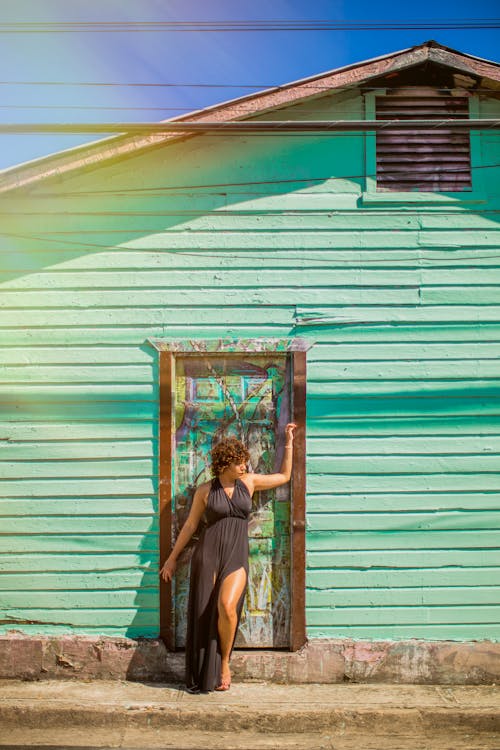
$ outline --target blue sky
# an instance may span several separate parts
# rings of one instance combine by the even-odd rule
[[[255,91],[262,87],[280,84],[422,43],[431,38],[443,44],[486,59],[498,59],[500,30],[426,30],[273,32],[225,33],[213,32],[165,33],[80,33],[2,34],[0,46],[0,122],[79,122],[160,120]],[[211,0],[14,0],[0,0],[3,24],[9,22],[120,21],[191,21],[290,19],[319,19],[387,21],[492,18],[500,16],[497,0],[488,0],[472,3],[461,0],[423,0],[415,6],[398,2],[348,3],[343,0],[272,0]],[[0,135],[0,170],[96,138],[90,136],[31,135]],[[188,86],[76,86],[76,82],[130,83],[212,84],[208,87]],[[23,81],[58,81],[66,85],[21,85]]]

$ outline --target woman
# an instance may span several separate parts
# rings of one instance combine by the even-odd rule
[[[231,684],[230,660],[242,611],[248,580],[248,517],[252,508],[252,496],[255,491],[268,490],[286,483],[290,480],[292,465],[292,454],[295,423],[288,423],[285,428],[286,443],[280,472],[273,474],[255,474],[247,472],[248,450],[235,438],[227,438],[216,444],[211,453],[213,479],[200,485],[195,492],[191,509],[171,552],[159,573],[167,581],[172,580],[178,557],[196,530],[205,510],[208,524],[202,532],[192,556],[188,608],[186,650],[186,686],[189,692],[228,690]]]

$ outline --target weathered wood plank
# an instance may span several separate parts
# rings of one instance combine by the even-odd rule
[[[149,459],[137,460],[124,458],[109,460],[83,460],[79,461],[65,460],[54,462],[49,459],[41,461],[2,462],[1,467],[4,481],[15,480],[20,477],[24,479],[35,478],[70,478],[135,476],[139,477],[158,476],[154,458]]]
[[[329,301],[330,307],[304,305],[298,302],[298,328],[302,335],[317,336],[332,336],[331,331],[338,327],[336,332],[344,326],[358,334],[363,326],[385,323],[391,326],[400,325],[425,326],[425,332],[432,336],[431,325],[436,327],[447,323],[462,326],[467,319],[471,324],[489,321],[496,324],[500,318],[500,304],[490,305],[472,294],[460,300],[458,292],[455,288],[456,297],[455,302],[449,305],[444,302],[422,306],[400,307],[396,305],[391,307],[367,305],[362,308],[338,305],[333,299]]]
[[[127,534],[75,534],[45,535],[3,535],[3,547],[11,554],[26,553],[53,553],[53,552],[98,554],[103,552],[116,553],[132,553],[139,550],[144,556],[151,553],[157,549],[157,533]]]
[[[321,288],[352,287],[379,287],[410,286],[420,283],[424,286],[437,285],[444,287],[449,285],[468,286],[470,291],[476,291],[478,303],[481,298],[475,286],[491,286],[496,283],[500,285],[500,268],[496,266],[459,268],[379,268],[365,267],[344,269],[327,267],[299,269],[289,267],[285,269],[264,268],[259,264],[260,268],[201,270],[194,268],[183,270],[163,269],[120,271],[66,271],[34,273],[6,281],[2,285],[5,293],[16,290],[63,290],[67,289],[84,290],[114,289],[132,291],[138,289],[171,289],[172,293],[180,289],[190,290],[200,288],[205,291],[245,289],[254,287],[260,289],[317,287]]]
[[[81,534],[108,534],[111,530],[117,534],[139,534],[158,533],[158,520],[154,517],[143,515],[129,515],[124,508],[118,517],[102,515],[94,517],[87,515],[83,515],[84,509],[79,515],[57,516],[43,516],[43,509],[39,506],[38,513],[31,518],[24,514],[17,517],[4,517],[1,522],[2,534],[23,535],[36,534],[34,535],[44,534],[50,536],[68,533]]]
[[[118,325],[123,327],[132,326],[131,331],[135,336],[134,340],[137,348],[137,341],[141,336],[141,329],[146,331],[150,328],[157,331],[161,334],[161,328],[155,330],[155,326],[162,326],[168,315],[164,309],[149,307],[139,309],[101,309],[97,308],[86,311],[86,319],[89,325],[110,326]],[[12,327],[16,328],[28,325],[38,328],[57,328],[63,325],[70,334],[76,335],[81,324],[81,312],[70,308],[63,311],[59,310],[44,309],[41,305],[39,309],[34,308],[23,310],[22,317],[18,310],[0,310],[0,326],[5,327]],[[79,342],[75,340],[69,339],[75,347]],[[200,311],[200,315],[206,317],[206,311]],[[189,312],[186,310],[186,317],[189,322]],[[215,315],[212,310],[211,319]],[[32,343],[36,345],[36,338]],[[192,313],[196,312],[193,307]]]
[[[73,592],[97,590],[103,592],[107,591],[118,592],[132,591],[139,589],[157,595],[158,587],[158,571],[154,570],[148,573],[143,570],[129,568],[121,571],[103,572],[96,571],[87,573],[77,571],[69,573],[65,571],[53,572],[10,573],[3,576],[2,581],[4,591],[20,592],[34,590],[43,592],[68,590]]]
[[[356,513],[334,512],[309,512],[307,518],[307,529],[312,532],[319,531],[373,531],[392,532],[450,530],[458,530],[495,529],[500,530],[500,510],[495,508],[490,510],[458,511],[432,511],[411,513],[404,511],[395,510],[391,513],[370,513],[366,511]],[[58,528],[60,521],[65,519],[51,519],[37,519],[48,525],[54,522],[54,527]],[[7,522],[6,530],[10,527],[6,518],[3,523]]]
[[[482,435],[500,433],[500,413],[494,414],[467,414],[421,413],[414,416],[390,414],[373,417],[365,416],[339,417],[335,414],[324,415],[318,410],[316,416],[308,416],[308,436],[313,437],[339,436],[351,438],[370,436],[376,437],[399,436],[429,436],[444,435],[448,436],[459,435]]]
[[[2,443],[3,429],[0,427],[0,461],[6,461],[19,460],[23,461],[32,460],[53,461],[59,459],[67,460],[84,459],[102,460],[108,458],[118,459],[145,458],[153,459],[157,454],[157,441],[148,441],[126,440],[115,441],[107,440],[106,442],[89,440],[81,442],[74,438],[67,442],[54,440],[46,442],[32,443],[24,441],[20,442],[6,441]]]
[[[470,318],[470,323],[460,322],[455,308],[425,308],[426,315],[431,310],[437,311],[436,318],[447,316],[448,320],[424,321],[372,321],[362,322],[359,318],[359,308],[356,319],[346,320],[343,311],[335,313],[340,322],[323,325],[293,327],[293,310],[290,310],[290,320],[288,324],[234,325],[229,319],[229,309],[220,308],[219,323],[197,324],[196,336],[200,338],[212,337],[221,338],[285,337],[296,334],[313,342],[335,343],[340,342],[364,344],[368,342],[380,344],[386,343],[407,342],[498,342],[500,335],[500,326],[493,318],[500,318],[500,308],[480,307],[462,307],[463,316]],[[14,315],[18,325],[8,330],[0,329],[0,350],[4,347],[75,346],[145,345],[148,337],[187,338],[194,333],[189,324],[174,325],[168,322],[158,327],[117,325],[87,328],[57,327],[53,321],[50,327],[36,327],[33,322],[29,329],[21,327],[18,312],[0,311],[0,315]],[[70,315],[80,316],[77,311],[58,310],[55,315],[60,321]],[[273,316],[273,308],[262,306],[268,316]],[[183,311],[180,307],[177,316],[182,319]],[[36,317],[38,311],[34,310],[28,313]],[[414,317],[420,316],[423,310],[418,310]],[[41,318],[46,311],[40,311]],[[370,315],[376,312],[371,308]]]
[[[145,555],[139,550],[129,553],[108,551],[102,554],[95,554],[63,552],[43,553],[37,554],[37,559],[40,570],[58,575],[62,572],[69,574],[75,573],[102,576],[125,573],[132,568],[141,574],[145,575],[153,569],[156,575],[158,568],[158,554],[154,552]],[[15,556],[11,554],[0,554],[0,570],[5,573],[18,573],[31,575],[33,571],[33,558],[30,552],[20,551]]]
[[[157,411],[156,404],[152,401],[145,400],[141,401],[138,395],[132,394],[127,398],[126,390],[121,395],[122,399],[112,397],[113,393],[101,394],[99,399],[99,391],[95,391],[86,404],[81,392],[67,399],[61,398],[44,398],[41,391],[37,394],[26,392],[17,394],[15,399],[2,410],[3,420],[19,422],[26,421],[30,423],[47,421],[51,422],[72,421],[98,422],[118,420],[137,421],[148,420],[153,421],[156,417]]]
[[[0,517],[10,516],[15,517],[19,516],[25,519],[29,517],[45,517],[62,516],[70,518],[84,515],[91,516],[96,519],[107,517],[112,519],[122,515],[132,518],[138,518],[147,516],[152,524],[157,508],[157,501],[154,496],[142,498],[135,496],[113,497],[102,496],[98,498],[92,497],[61,497],[56,499],[48,498],[0,498]]]
[[[55,479],[27,479],[21,478],[14,482],[0,482],[0,497],[46,498],[67,497],[68,495],[76,497],[86,497],[90,496],[99,497],[105,494],[111,497],[116,496],[120,498],[138,496],[155,495],[157,490],[156,484],[150,476],[143,478],[136,478],[132,476],[124,479],[112,477],[94,479],[82,478],[76,478],[59,480]]]
[[[40,271],[56,264],[59,271],[87,271],[176,270],[195,269],[218,270],[230,264],[233,269],[255,269],[256,262],[264,263],[267,269],[300,268],[306,269],[335,268],[405,268],[428,267],[449,269],[471,264],[475,267],[486,265],[498,266],[498,247],[476,249],[475,245],[455,247],[438,246],[426,248],[414,247],[408,248],[403,242],[400,247],[368,248],[322,248],[318,250],[297,248],[267,248],[249,247],[238,250],[219,248],[217,252],[199,249],[194,252],[171,251],[168,247],[137,251],[125,248],[105,249],[96,254],[80,255],[69,243],[67,248],[53,246],[49,249],[43,247],[15,248],[15,257],[6,260],[1,272],[0,279],[10,279],[15,274]],[[419,222],[430,221],[438,226],[441,222],[467,228],[476,220],[478,227],[491,225],[491,218],[457,212],[444,215],[440,213],[428,215],[420,211],[418,215]],[[351,217],[346,217],[345,224],[355,230],[360,228],[355,222],[364,221],[357,212]],[[378,221],[386,226],[388,218],[384,212]],[[398,206],[398,211],[405,213],[404,207]]]
[[[500,606],[484,605],[465,606],[462,604],[454,606],[421,606],[373,607],[369,606],[361,607],[337,607],[333,608],[313,607],[308,607],[308,625],[313,626],[325,626],[346,625],[361,622],[367,625],[398,625],[409,624],[413,625],[424,624],[443,624],[454,625],[458,620],[458,624],[486,624],[497,625],[500,615]]]
[[[384,287],[437,284],[441,286],[454,285],[466,285],[473,289],[475,285],[492,285],[500,282],[500,268],[492,266],[460,268],[378,268],[366,267],[345,269],[328,267],[300,269],[292,268],[280,269],[278,274],[274,268],[261,268],[255,269],[233,269],[201,270],[194,268],[183,270],[163,269],[120,271],[66,271],[34,273],[4,282],[2,286],[5,291],[16,290],[115,289],[124,290],[169,288],[173,290],[200,288],[211,290],[255,287],[268,288],[372,286]]]
[[[18,591],[8,591],[2,594],[3,605],[9,614],[22,608],[28,619],[33,609],[41,610],[46,609],[47,617],[55,608],[69,612],[75,612],[78,620],[78,612],[94,607],[100,617],[105,617],[106,610],[113,609],[130,610],[135,608],[143,612],[148,610],[152,613],[158,609],[158,590],[144,589],[140,585],[134,590],[125,590],[103,591],[96,589],[90,592],[84,591],[61,591],[53,590],[45,591],[28,587],[24,590]]]
[[[0,626],[0,634],[8,633],[14,629],[18,630],[22,630],[23,634],[36,636],[43,632],[49,631],[53,636],[64,635],[82,635],[114,637],[141,638],[158,638],[159,630],[157,625],[141,625],[137,626],[125,625],[124,626],[100,624],[95,626],[86,624],[82,625],[78,624],[53,622],[46,623],[45,621],[29,620],[22,618],[13,618],[6,624]]]
[[[87,393],[91,392],[96,384],[114,383],[116,385],[130,383],[135,393],[153,394],[153,389],[151,384],[155,375],[153,362],[142,365],[131,365],[114,363],[93,365],[87,361],[85,364],[59,365],[50,366],[42,364],[38,365],[5,366],[0,369],[0,386],[10,383],[17,384],[22,392],[23,387],[31,386],[32,392],[45,393],[49,383],[64,383],[66,388],[79,383],[86,383],[89,387],[84,389]],[[140,383],[148,384],[143,390],[137,387]],[[79,392],[72,387],[72,392]],[[120,390],[115,386],[115,392]],[[43,384],[40,389],[39,384]]]
[[[185,339],[193,335],[193,330],[186,324],[179,326],[168,323],[157,328],[138,326],[134,328],[123,328],[119,326],[101,329],[93,327],[89,328],[35,328],[25,329],[21,327],[15,328],[9,331],[0,330],[0,350],[2,345],[39,345],[52,343],[62,345],[66,343],[73,345],[79,344],[108,345],[119,343],[133,343],[137,346],[148,346],[148,338],[180,338]],[[229,321],[216,326],[211,324],[197,326],[196,331],[198,338],[254,338],[259,336],[280,338],[287,337],[293,333],[289,323],[283,326],[259,324],[260,325],[235,326]],[[65,310],[58,313],[61,319],[65,317]]]
[[[462,548],[456,549],[420,549],[406,548],[402,550],[380,549],[361,549],[357,548],[322,551],[309,550],[308,555],[308,568],[312,570],[317,569],[335,571],[339,569],[365,569],[369,570],[392,569],[412,570],[431,567],[438,568],[453,566],[460,566],[464,568],[489,567],[498,567],[500,554],[498,548]]]
[[[479,624],[461,624],[456,622],[442,625],[421,623],[406,625],[393,624],[379,626],[371,624],[362,625],[361,618],[357,618],[356,625],[308,626],[307,631],[309,638],[357,638],[363,640],[368,638],[385,640],[389,638],[395,640],[419,638],[430,640],[449,640],[453,633],[453,640],[477,640],[477,634],[480,626],[481,639],[497,640],[499,633],[498,625]]]
[[[308,513],[329,513],[333,516],[345,513],[376,513],[393,512],[397,514],[404,511],[418,513],[448,511],[485,510],[489,509],[498,511],[498,497],[496,491],[488,492],[462,492],[458,490],[454,492],[416,492],[398,493],[387,490],[386,492],[361,494],[357,493],[345,494],[336,493],[324,494],[308,494]],[[43,507],[45,509],[45,501]]]
[[[332,361],[312,362],[310,366],[310,380],[317,382],[348,381],[395,381],[406,382],[410,391],[414,391],[415,385],[412,381],[418,381],[417,388],[421,390],[428,389],[429,385],[423,386],[422,380],[457,382],[478,379],[498,379],[500,375],[500,359],[494,358],[483,359],[478,357],[470,360],[435,360],[417,359],[405,361],[398,360],[352,361]]]
[[[390,587],[396,591],[402,588],[411,587],[421,587],[428,591],[434,587],[451,587],[459,591],[463,591],[465,587],[488,586],[497,581],[500,571],[500,567],[486,567],[464,568],[460,566],[451,566],[443,568],[387,569],[383,570],[369,569],[358,570],[354,567],[349,569],[324,570],[320,569],[309,570],[307,575],[308,591],[319,593],[324,590],[338,591],[346,588],[352,591],[360,590],[360,593],[367,590]],[[23,580],[23,576],[8,575],[8,581],[18,578],[21,584]],[[40,575],[40,589],[45,585],[46,575]],[[461,602],[467,601],[467,597],[462,596]],[[54,585],[59,585],[57,576]],[[50,580],[56,576],[49,575]],[[83,577],[82,587],[86,578]],[[76,577],[73,573],[72,578]]]
[[[467,286],[444,286],[440,287],[436,286],[432,287],[428,286],[421,289],[421,300],[423,305],[448,305],[465,304],[498,305],[500,302],[500,285],[494,286],[482,286],[480,292],[472,286]]]
[[[122,422],[94,422],[90,423],[80,422],[40,423],[3,423],[0,427],[0,441],[4,441],[3,447],[8,447],[10,441],[14,444],[19,441],[23,443],[50,442],[63,442],[67,444],[82,441],[128,440],[137,441],[157,439],[158,431],[153,421],[135,422],[126,423]]]
[[[325,418],[356,417],[360,418],[373,417],[391,417],[395,419],[405,416],[470,416],[495,415],[499,414],[498,391],[494,385],[479,381],[475,383],[464,381],[455,385],[437,382],[430,384],[427,389],[419,384],[403,383],[398,388],[398,383],[365,384],[351,384],[311,383],[309,389],[309,415],[311,419]]]
[[[82,290],[4,291],[0,299],[0,308],[71,308],[137,306],[141,307],[154,299],[156,306],[171,305],[196,305],[201,302],[205,305],[247,305],[251,306],[289,304],[291,298],[298,304],[315,304],[324,301],[325,291],[316,287],[300,288],[300,281],[295,289],[288,287],[269,288],[243,287],[239,289],[221,288],[203,288],[201,293],[199,289],[174,289],[166,291],[162,289],[136,290],[127,289],[121,290],[100,291]],[[419,302],[418,289],[414,286],[392,288],[374,289],[370,287],[340,288],[326,292],[330,304],[357,304],[372,305],[376,304],[415,305]]]
[[[498,531],[480,530],[426,531],[381,531],[316,531],[308,530],[307,534],[309,551],[314,552],[337,550],[400,550],[403,554],[410,550],[445,549],[489,548],[498,550]]]
[[[348,589],[306,590],[307,606],[315,609],[335,607],[335,620],[338,608],[360,607],[362,608],[411,607],[418,609],[463,605],[466,601],[468,606],[476,605],[480,607],[487,605],[495,605],[499,600],[500,586],[477,586],[473,585],[468,587],[458,586],[449,588],[442,586],[434,588],[376,588],[368,593],[362,589]],[[14,598],[13,602],[14,606],[19,602],[20,598]],[[456,621],[458,613],[453,613],[452,621]],[[41,606],[35,598],[34,605]],[[9,594],[9,598],[14,595]]]
[[[324,341],[317,342],[308,353],[308,363],[319,362],[326,362],[330,364],[341,362],[363,361],[363,363],[374,361],[387,361],[392,363],[404,360],[420,361],[437,360],[452,361],[451,367],[455,367],[460,361],[470,359],[491,359],[500,361],[500,340],[484,342],[478,341],[472,342],[462,341],[422,342],[417,344],[407,343],[395,343],[384,341],[379,343],[359,342],[350,344],[344,343],[331,343]],[[124,356],[128,349],[123,349]],[[96,353],[103,350],[97,348]]]
[[[323,494],[334,491],[342,494],[351,493],[359,494],[368,493],[383,493],[420,492],[424,491],[435,492],[491,492],[500,490],[500,473],[457,473],[451,474],[447,473],[439,474],[416,474],[406,473],[385,475],[381,474],[350,475],[346,474],[339,476],[332,474],[311,474],[308,479],[308,491],[312,493]]]
[[[0,311],[0,346],[14,346],[29,343],[35,346],[68,344],[74,348],[81,343],[96,346],[105,344],[137,346],[138,342],[143,342],[149,337],[187,337],[178,330],[192,332],[194,323],[200,338],[226,334],[229,329],[234,337],[250,337],[258,335],[260,330],[278,332],[295,325],[295,305],[262,305],[253,322],[253,307],[220,304],[211,308],[192,306],[129,309],[97,308],[86,313],[93,329],[81,328],[81,311],[77,308],[25,308],[21,316],[18,309]],[[500,306],[485,306],[478,304],[467,306],[430,306],[423,308],[386,308],[384,303],[377,307],[352,308],[336,305],[326,308],[306,310],[300,305],[300,319],[305,316],[319,320],[317,323],[305,321],[297,326],[297,333],[325,343],[341,340],[359,342],[370,340],[381,343],[390,339],[389,343],[419,341],[443,341],[498,340]],[[473,326],[477,322],[489,322],[489,327],[484,330]],[[26,324],[36,330],[26,330]],[[395,318],[389,323],[392,314]]]
[[[398,454],[408,454],[412,455],[423,454],[436,454],[455,455],[475,453],[500,453],[500,434],[492,435],[471,434],[458,436],[433,436],[421,435],[391,437],[393,436],[370,437],[359,435],[351,437],[347,436],[340,437],[326,436],[318,437],[309,436],[307,448],[309,456],[373,455],[378,456]],[[481,425],[477,424],[477,434],[480,430]]]
[[[9,621],[9,629],[13,628],[17,623],[32,622],[39,627],[45,624],[51,628],[55,625],[71,627],[77,629],[84,627],[99,631],[104,627],[114,628],[116,633],[119,628],[125,628],[132,625],[138,629],[144,627],[157,627],[158,617],[158,608],[147,609],[138,605],[134,607],[107,609],[103,610],[95,609],[91,606],[87,609],[48,609],[44,607],[39,609],[34,608],[30,609],[22,608],[10,609],[6,617]]]
[[[5,347],[2,351],[2,361],[5,366],[11,365],[24,366],[34,365],[38,367],[44,365],[70,365],[74,364],[80,365],[139,365],[150,364],[156,359],[153,347],[149,350],[145,347],[136,346],[91,346],[81,347],[76,345],[70,346],[34,346],[29,349],[22,347]]]
[[[337,456],[331,455],[309,457],[308,462],[308,469],[311,476],[318,474],[343,476],[352,474],[359,476],[377,474],[389,475],[398,473],[409,474],[441,475],[459,473],[464,474],[468,473],[495,472],[500,471],[500,458],[498,454],[489,455],[483,453],[454,456],[441,454],[419,456],[409,455],[383,455],[369,456],[363,455]],[[124,460],[124,466],[140,463]],[[8,474],[9,464],[4,464]]]

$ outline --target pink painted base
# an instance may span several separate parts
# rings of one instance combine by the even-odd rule
[[[366,641],[313,639],[297,652],[265,650],[235,650],[231,659],[235,679],[244,681],[261,680],[278,683],[300,683],[377,682],[419,684],[490,684],[500,680],[500,643],[485,641],[472,642],[407,640],[370,642]],[[0,637],[0,678],[35,680],[60,678],[87,679],[108,679],[161,682],[182,682],[184,674],[184,652],[168,652],[161,640],[74,636],[30,636],[13,632]]]

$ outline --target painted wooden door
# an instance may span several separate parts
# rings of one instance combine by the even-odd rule
[[[267,355],[224,354],[190,355],[176,358],[175,391],[175,447],[173,487],[175,500],[173,534],[177,535],[189,512],[196,485],[211,479],[209,454],[213,444],[225,436],[235,436],[246,445],[251,455],[249,470],[258,473],[270,473],[277,470],[275,463],[277,443],[290,416],[290,365],[286,354],[271,353]],[[235,647],[287,647],[289,643],[290,617],[290,484],[269,491],[255,493],[249,525],[249,585]],[[179,559],[174,581],[175,643],[178,648],[185,645],[189,566],[196,536]]]

